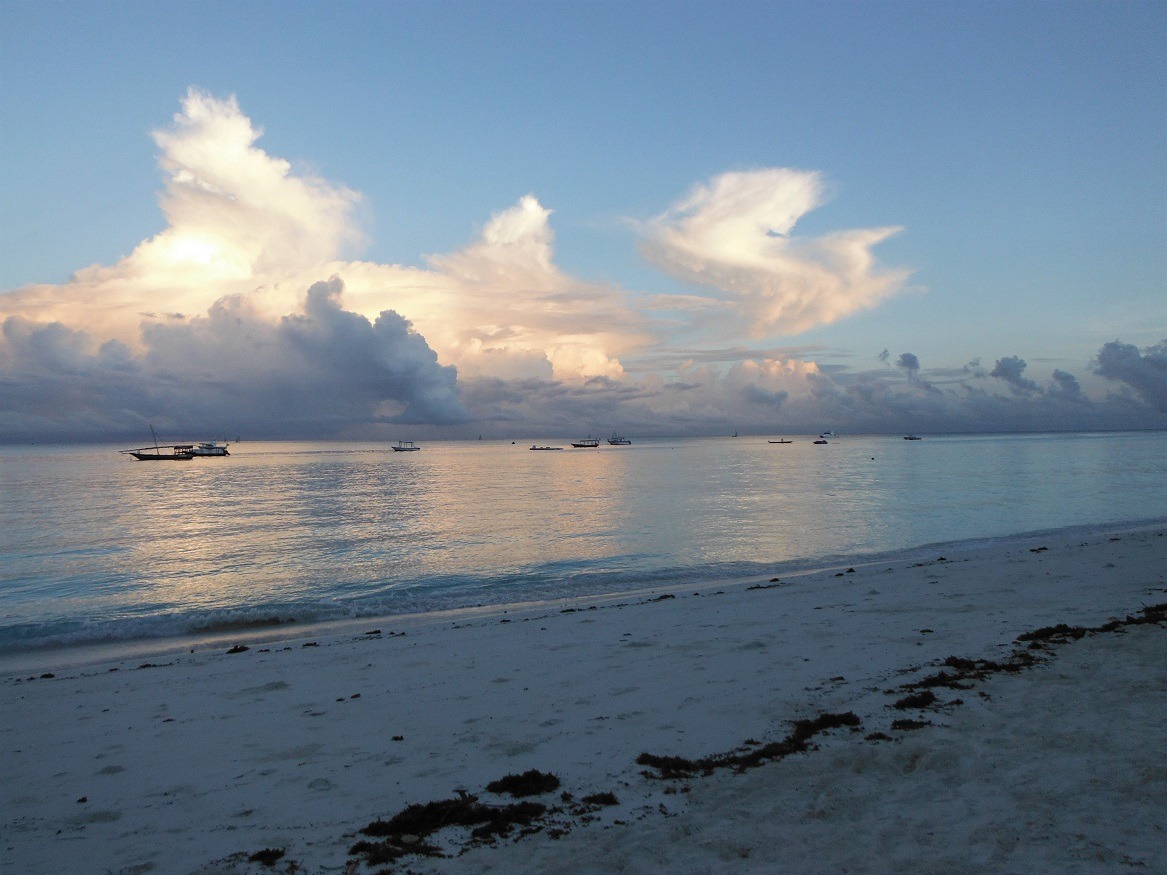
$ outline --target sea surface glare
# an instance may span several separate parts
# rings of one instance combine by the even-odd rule
[[[127,642],[294,621],[304,623],[704,582],[745,575],[773,575],[932,544],[1000,538],[1023,532],[1162,518],[1167,514],[1167,432],[1141,433],[931,437],[909,442],[898,436],[842,436],[821,447],[805,436],[779,446],[762,437],[634,441],[633,446],[571,449],[567,440],[539,439],[536,443],[567,447],[562,452],[530,452],[530,441],[423,442],[420,453],[393,453],[388,443],[244,442],[231,445],[231,456],[181,462],[136,462],[110,446],[0,447],[0,654],[106,641]]]

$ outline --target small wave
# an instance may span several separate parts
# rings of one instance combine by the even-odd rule
[[[6,655],[92,645],[108,645],[173,638],[213,637],[243,631],[279,633],[279,629],[340,621],[512,604],[522,602],[580,598],[760,576],[770,577],[863,563],[912,561],[941,551],[948,554],[1056,536],[1075,537],[1167,523],[1167,517],[1046,529],[1011,535],[935,542],[902,549],[861,553],[841,553],[773,562],[733,562],[688,566],[627,568],[607,571],[597,563],[582,567],[559,563],[521,573],[502,575],[450,575],[337,593],[334,599],[255,604],[186,612],[160,609],[140,615],[0,624],[0,654]]]

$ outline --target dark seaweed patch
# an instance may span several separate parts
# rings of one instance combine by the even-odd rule
[[[267,848],[253,853],[247,858],[251,862],[257,862],[268,867],[274,866],[276,862],[285,856],[285,849],[280,849]]]
[[[851,711],[840,714],[824,713],[815,718],[794,721],[792,730],[785,739],[767,744],[745,753],[729,753],[712,755],[695,760],[674,756],[665,756],[643,753],[636,760],[637,764],[655,769],[656,773],[646,771],[642,773],[648,778],[670,780],[690,777],[697,774],[708,775],[717,769],[728,768],[741,772],[794,753],[808,750],[810,740],[816,735],[824,731],[845,726],[854,728],[860,725],[860,718]]]
[[[908,731],[920,729],[925,727],[931,725],[930,721],[924,721],[909,719],[899,719],[892,722],[891,729],[895,731]]]
[[[363,855],[367,864],[371,866],[392,863],[404,856],[413,855],[435,857],[443,856],[440,849],[414,836],[400,836],[376,842],[362,840],[357,842],[348,850],[351,856]]]
[[[614,806],[620,804],[614,793],[609,791],[589,795],[584,797],[581,801],[586,805],[593,806]]]
[[[1018,642],[1032,642],[1031,647],[1045,642],[1056,643],[1079,639],[1086,636],[1117,631],[1124,627],[1167,622],[1167,603],[1143,607],[1136,616],[1129,615],[1123,620],[1113,620],[1096,627],[1072,626],[1063,623],[1030,631],[1017,637]]]
[[[929,690],[925,690],[920,692],[908,695],[896,701],[892,706],[899,710],[927,708],[935,704],[938,700],[935,694]]]
[[[501,834],[508,832],[511,825],[528,825],[548,810],[541,803],[525,802],[496,806],[479,803],[474,796],[467,795],[463,798],[411,804],[388,821],[378,820],[372,822],[362,829],[360,833],[374,837],[400,838],[413,836],[422,838],[448,826],[476,826],[473,836]]]
[[[560,786],[560,780],[556,775],[532,769],[520,774],[510,774],[488,784],[486,788],[490,793],[506,793],[515,797],[523,797],[546,794],[553,791]]]
[[[1088,634],[1090,630],[1085,627],[1078,626],[1072,627],[1063,623],[1055,626],[1039,628],[1018,636],[1017,641],[1044,641],[1056,638],[1076,640]]]

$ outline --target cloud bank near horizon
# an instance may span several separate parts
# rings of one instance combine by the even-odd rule
[[[206,316],[171,324],[151,323],[143,328],[143,352],[136,353],[118,339],[107,340],[94,351],[87,335],[57,323],[42,325],[14,316],[4,322],[5,353],[0,391],[0,437],[30,439],[53,434],[64,440],[117,436],[153,423],[169,435],[200,427],[202,434],[246,431],[251,437],[335,437],[362,423],[450,425],[469,418],[459,398],[455,369],[437,364],[437,356],[403,317],[384,310],[374,322],[340,308],[341,282],[337,279],[314,284],[307,292],[302,313],[286,316],[274,323],[255,311],[246,298],[230,296],[216,301]]]
[[[494,214],[470,243],[454,252],[429,256],[426,269],[348,259],[363,239],[352,214],[360,194],[293,168],[255,145],[261,134],[232,97],[224,101],[192,88],[170,127],[154,132],[164,184],[159,202],[168,226],[112,265],[83,267],[64,285],[30,285],[0,295],[0,441],[108,437],[140,432],[147,421],[189,436],[242,432],[259,437],[371,437],[408,425],[505,433],[595,428],[606,422],[642,433],[710,433],[726,428],[816,431],[829,426],[852,431],[1129,427],[1162,422],[1167,404],[1162,345],[1143,352],[1116,341],[1101,348],[1092,372],[1119,385],[1112,397],[1092,403],[1073,374],[1057,369],[1047,390],[1021,375],[1027,364],[1016,355],[998,360],[993,371],[932,372],[911,352],[862,373],[820,366],[805,349],[765,354],[700,347],[700,342],[777,336],[836,321],[905,291],[909,271],[879,267],[871,249],[898,228],[841,231],[810,239],[793,236],[798,219],[824,202],[825,181],[819,173],[777,168],[722,174],[642,226],[642,252],[661,269],[702,289],[645,297],[569,275],[556,266],[551,213],[532,193]],[[695,349],[676,349],[669,332],[680,326]]]

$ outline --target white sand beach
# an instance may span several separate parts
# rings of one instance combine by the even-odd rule
[[[230,640],[113,662],[35,667],[0,679],[0,873],[518,872],[1167,872],[1167,624],[1149,607],[1167,604],[1167,527],[1162,523],[923,550],[908,558],[835,567],[776,580],[754,579],[580,601],[396,618],[275,642],[242,630]],[[556,776],[558,787],[520,800],[486,785],[531,770]],[[422,817],[473,822],[437,829]],[[836,716],[834,729],[815,730],[822,714]],[[503,812],[527,822],[500,825]],[[380,836],[360,831],[381,820]]]

